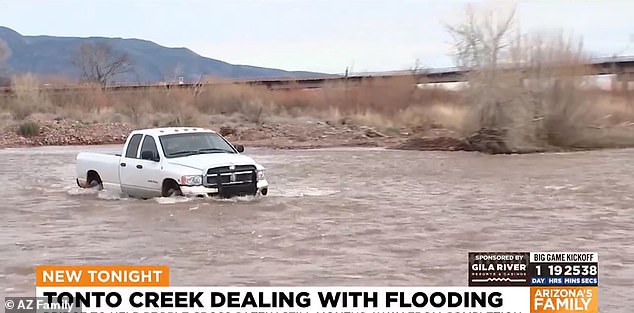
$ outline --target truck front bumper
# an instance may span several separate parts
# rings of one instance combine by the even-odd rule
[[[181,191],[183,196],[194,197],[207,197],[218,196],[219,192],[218,188],[214,187],[198,186],[180,186]],[[257,182],[256,192],[255,195],[266,195],[268,192],[268,184],[267,180],[261,180]],[[231,191],[231,186],[221,188],[223,195],[230,197],[235,195]]]

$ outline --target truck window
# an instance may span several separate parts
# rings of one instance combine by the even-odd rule
[[[156,146],[154,138],[152,136],[146,135],[143,141],[142,147],[141,148],[141,152],[148,151],[152,151],[152,152],[154,156],[158,156],[158,153],[157,146]]]
[[[164,135],[158,137],[163,149],[164,154],[166,158],[180,157],[194,154],[207,153],[237,153],[227,141],[217,134],[212,132],[198,132],[196,133],[184,133]]]
[[[141,134],[136,134],[131,137],[126,150],[125,158],[136,158],[137,153],[138,149],[142,136]]]

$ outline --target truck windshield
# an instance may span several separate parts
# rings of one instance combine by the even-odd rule
[[[179,134],[172,134],[159,136],[159,140],[166,158],[170,158],[179,157],[197,154],[216,153],[237,153],[231,145],[227,143],[228,142],[215,133],[183,133]]]

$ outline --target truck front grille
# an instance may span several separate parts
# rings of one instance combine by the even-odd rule
[[[221,173],[239,172],[242,171],[252,171],[257,169],[254,165],[235,165],[233,170],[228,166],[217,167],[211,168],[208,169],[207,174],[210,175]]]
[[[217,167],[208,169],[205,179],[205,186],[218,188],[220,195],[227,197],[241,195],[255,194],[257,190],[257,168],[253,165],[238,165],[230,167],[228,166]]]

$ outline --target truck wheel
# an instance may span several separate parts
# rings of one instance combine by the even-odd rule
[[[163,189],[163,197],[181,196],[183,195],[180,189],[180,186],[174,181],[166,181],[162,189]]]
[[[98,173],[94,171],[89,171],[87,174],[87,188],[95,188],[99,190],[103,190],[103,184],[101,179]]]

